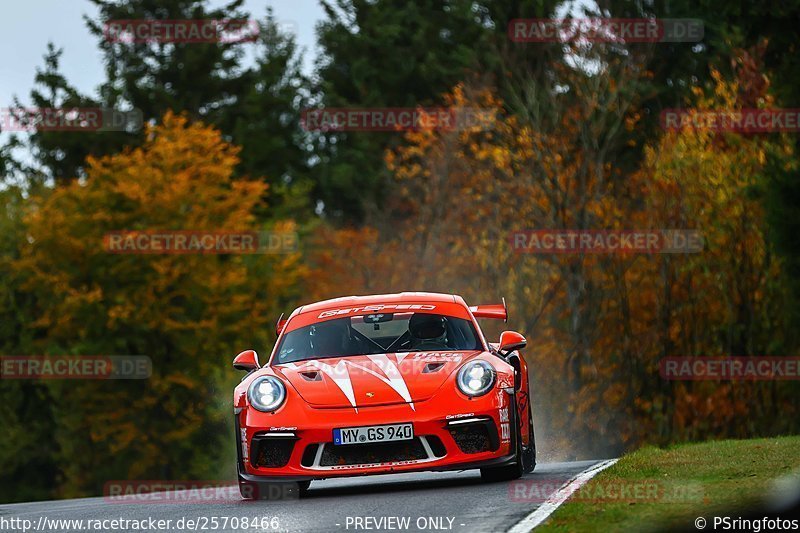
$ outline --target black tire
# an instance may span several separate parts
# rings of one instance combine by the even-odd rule
[[[294,482],[240,482],[239,487],[242,498],[246,500],[274,500],[276,501],[298,499],[304,496],[308,491],[311,481]]]
[[[527,474],[534,471],[536,464],[536,450],[534,429],[532,415],[532,407],[529,402],[528,410],[529,412],[529,446],[523,446],[522,458],[523,464],[523,473]]]
[[[515,413],[513,426],[514,428],[515,460],[510,464],[498,467],[480,468],[482,480],[486,482],[493,482],[510,481],[520,478],[524,472],[524,460],[522,443],[520,436],[521,434],[519,425],[516,421],[516,415]],[[510,411],[516,413],[515,408]]]
[[[495,482],[511,481],[520,478],[523,473],[520,467],[520,461],[515,461],[514,463],[500,467],[486,468],[482,468],[480,469],[482,481],[490,483]]]

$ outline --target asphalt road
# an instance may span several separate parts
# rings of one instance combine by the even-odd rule
[[[113,503],[104,498],[93,498],[0,505],[0,531],[22,531],[27,523],[30,531],[62,532],[85,531],[152,531],[161,519],[166,531],[288,531],[295,532],[402,531],[502,532],[508,530],[537,507],[543,499],[537,496],[539,487],[557,486],[600,461],[538,464],[534,472],[525,476],[526,490],[512,494],[519,488],[508,483],[481,483],[479,471],[383,475],[314,482],[307,496],[300,500],[278,501],[243,501],[231,490],[209,502],[166,501],[142,503]],[[90,521],[115,519],[143,521],[138,525],[105,523],[106,527],[98,529]],[[56,523],[60,520],[83,520],[82,524]],[[243,528],[245,516],[252,523]]]

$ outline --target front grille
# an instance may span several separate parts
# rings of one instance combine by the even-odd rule
[[[325,443],[319,466],[331,466],[354,465],[380,463],[412,460],[427,459],[428,457],[419,437],[405,441],[337,446],[330,443]]]
[[[484,420],[466,424],[452,426],[448,428],[451,435],[461,451],[464,453],[471,454],[497,450],[499,446],[499,441],[496,430],[493,423],[489,420]]]
[[[283,467],[288,463],[296,441],[295,437],[270,437],[256,434],[252,440],[252,445],[251,462],[254,467],[263,467],[272,468]]]

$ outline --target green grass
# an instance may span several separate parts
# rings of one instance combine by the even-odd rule
[[[800,467],[800,436],[765,439],[716,441],[703,443],[678,445],[665,449],[647,447],[625,456],[616,464],[597,475],[563,505],[535,531],[568,531],[572,532],[595,531],[645,531],[669,526],[693,529],[694,519],[699,516],[728,515],[735,510],[744,510],[761,499],[772,487],[774,479],[798,471]],[[602,494],[620,486],[633,487],[638,481],[659,489],[656,497],[627,496],[623,502]]]

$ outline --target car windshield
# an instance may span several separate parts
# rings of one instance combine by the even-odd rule
[[[385,313],[338,318],[310,325],[288,332],[281,338],[276,357],[277,364],[320,358],[416,351],[475,350],[483,349],[473,324],[468,320],[439,314],[409,313]]]

